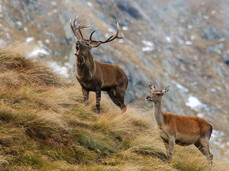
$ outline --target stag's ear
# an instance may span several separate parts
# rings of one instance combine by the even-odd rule
[[[152,83],[152,82],[149,83],[149,87],[151,90],[155,90],[156,88]]]
[[[162,93],[166,93],[168,90],[169,92],[170,86],[168,86],[166,87],[162,90]]]

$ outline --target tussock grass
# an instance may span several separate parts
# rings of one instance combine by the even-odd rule
[[[99,115],[95,114],[95,99],[92,94],[87,107],[83,105],[83,99],[80,87],[77,83],[64,83],[64,79],[56,75],[46,66],[36,61],[24,58],[23,44],[18,47],[15,47],[13,51],[8,49],[0,49],[0,170],[78,170],[82,171],[93,170],[177,170],[209,170],[206,158],[199,153],[197,149],[190,147],[185,148],[175,147],[174,159],[171,164],[167,164],[166,160],[164,144],[159,138],[158,131],[154,126],[150,116],[138,114],[134,108],[129,107],[126,113],[120,115],[120,110],[103,94],[101,105],[101,109],[102,113]],[[226,168],[226,164],[216,161],[211,170],[222,170]]]
[[[187,147],[189,148],[181,147],[177,148],[177,146],[176,146],[174,158],[172,162],[172,166],[177,169],[181,170],[185,170],[189,171],[193,170],[206,171],[211,169],[207,162],[207,161],[206,157],[199,152],[198,149],[193,146]],[[182,153],[184,154],[185,152],[185,159],[184,157],[182,154]]]
[[[26,113],[23,111],[15,111],[8,109],[5,108],[1,106],[0,111],[0,120],[5,123],[13,125],[16,127],[22,127],[24,128],[26,133],[30,136],[43,139],[50,136],[55,133],[56,127],[57,127],[55,123],[51,121],[46,118],[42,118],[42,117],[35,114],[27,113]]]
[[[6,75],[11,79],[8,80],[8,87],[10,84],[9,80],[14,80],[14,78],[19,78],[18,82],[20,78],[20,83],[25,85],[28,84],[32,84],[48,86],[52,85],[53,86],[59,86],[61,85],[61,81],[60,77],[53,73],[50,68],[44,65],[42,65],[38,62],[37,61],[33,61],[24,57],[21,52],[16,52],[17,48],[13,49],[4,49],[0,49],[0,69],[1,73],[6,73],[2,75],[3,79]],[[12,87],[16,84],[13,82]]]
[[[132,151],[138,154],[145,155],[153,156],[157,157],[162,160],[165,161],[167,160],[166,152],[164,146],[164,145],[161,140],[157,132],[156,131],[152,132],[154,131],[140,135],[133,141],[132,140],[131,149]]]

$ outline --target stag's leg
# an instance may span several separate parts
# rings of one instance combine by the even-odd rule
[[[209,145],[209,138],[207,137],[201,137],[200,140],[200,145],[201,143],[203,153],[207,158],[209,164],[212,165],[213,156],[210,152]]]
[[[89,93],[89,91],[83,88],[82,87],[82,91],[84,99],[84,104],[85,106],[88,105]]]
[[[115,104],[121,108],[122,113],[124,113],[126,111],[126,107],[124,103],[124,94],[126,93],[121,93],[118,88],[114,88],[108,91],[107,92],[109,96]]]
[[[174,137],[169,137],[169,148],[168,161],[170,163],[172,159],[174,149],[175,139]]]
[[[111,99],[116,105],[120,107],[120,105],[119,101],[116,96],[116,93],[114,89],[110,89],[112,90],[107,91],[108,94]]]
[[[125,112],[127,108],[125,104],[124,104],[125,90],[124,92],[123,87],[117,87],[116,90],[117,98],[120,104],[119,107],[121,108],[121,112],[124,113]]]
[[[96,90],[96,107],[98,115],[100,112],[100,108],[101,94],[101,90]]]

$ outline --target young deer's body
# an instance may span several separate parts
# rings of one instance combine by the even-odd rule
[[[171,161],[173,153],[175,143],[184,146],[194,144],[200,151],[203,154],[207,157],[209,163],[212,164],[213,156],[210,152],[209,147],[209,142],[213,128],[212,125],[205,120],[198,117],[188,116],[183,116],[166,112],[162,112],[161,107],[161,99],[164,94],[169,90],[169,86],[162,90],[158,90],[150,84],[151,91],[150,95],[145,98],[149,101],[152,101],[154,104],[154,113],[155,119],[159,127],[160,131],[160,135],[165,145],[167,152],[169,162]]]
[[[89,96],[89,91],[94,91],[96,94],[96,103],[97,113],[100,113],[100,109],[101,91],[106,91],[114,103],[121,108],[122,112],[126,112],[126,106],[124,103],[125,92],[127,88],[128,84],[128,80],[126,75],[122,69],[116,65],[104,63],[101,63],[93,59],[91,52],[91,48],[97,47],[101,44],[106,43],[112,41],[117,38],[122,38],[118,36],[119,31],[119,27],[117,23],[117,31],[115,35],[113,35],[105,41],[98,41],[92,40],[92,36],[95,31],[91,32],[90,39],[84,39],[80,29],[89,27],[84,25],[76,27],[75,24],[76,19],[75,19],[72,26],[71,22],[70,24],[72,29],[76,39],[77,39],[76,46],[76,50],[75,54],[77,58],[76,60],[77,72],[76,76],[82,88],[82,92],[84,97],[84,103],[87,104]]]

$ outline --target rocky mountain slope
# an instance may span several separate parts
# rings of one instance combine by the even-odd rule
[[[175,152],[172,162],[168,164],[164,145],[158,134],[157,127],[153,123],[150,115],[143,115],[134,108],[129,106],[127,112],[121,115],[116,106],[107,98],[103,97],[101,103],[101,115],[96,115],[95,99],[90,99],[89,104],[85,107],[83,103],[81,90],[80,86],[74,83],[67,83],[67,80],[54,73],[50,68],[38,61],[26,59],[21,51],[22,47],[15,46],[13,50],[8,48],[0,49],[0,171],[7,171],[11,170],[16,171],[34,170],[41,171],[118,171],[160,170],[175,171],[182,170],[191,171],[195,170],[202,171],[224,171],[229,167],[227,162],[221,160],[215,157],[211,168],[208,164],[206,158],[198,149],[193,146],[185,147],[175,145]]]
[[[197,115],[205,118],[213,124],[215,129],[212,139],[212,146],[214,146],[214,152],[218,157],[229,156],[229,113],[228,115],[229,107],[229,48],[228,44],[229,38],[229,0],[204,0],[200,1],[182,0],[164,1],[146,0],[142,1],[120,0],[113,0],[109,1],[101,0],[54,0],[48,2],[44,0],[34,0],[14,1],[0,0],[0,45],[5,46],[13,42],[22,42],[29,45],[35,44],[32,50],[28,51],[27,58],[34,58],[40,55],[40,59],[48,63],[55,71],[64,75],[70,80],[74,80],[74,63],[75,59],[74,55],[74,38],[69,26],[69,19],[73,19],[78,14],[80,18],[80,22],[87,23],[98,29],[93,39],[103,40],[111,32],[115,31],[115,23],[118,22],[126,39],[107,44],[92,50],[95,57],[98,61],[119,64],[125,71],[129,80],[129,85],[126,97],[126,101],[136,106],[148,106],[143,99],[148,92],[148,82],[153,81],[156,86],[161,87],[170,85],[171,89],[164,99],[164,110],[168,110],[172,112],[187,115]],[[149,104],[149,107],[144,107],[140,112],[153,108]],[[90,30],[83,33],[89,36]]]

